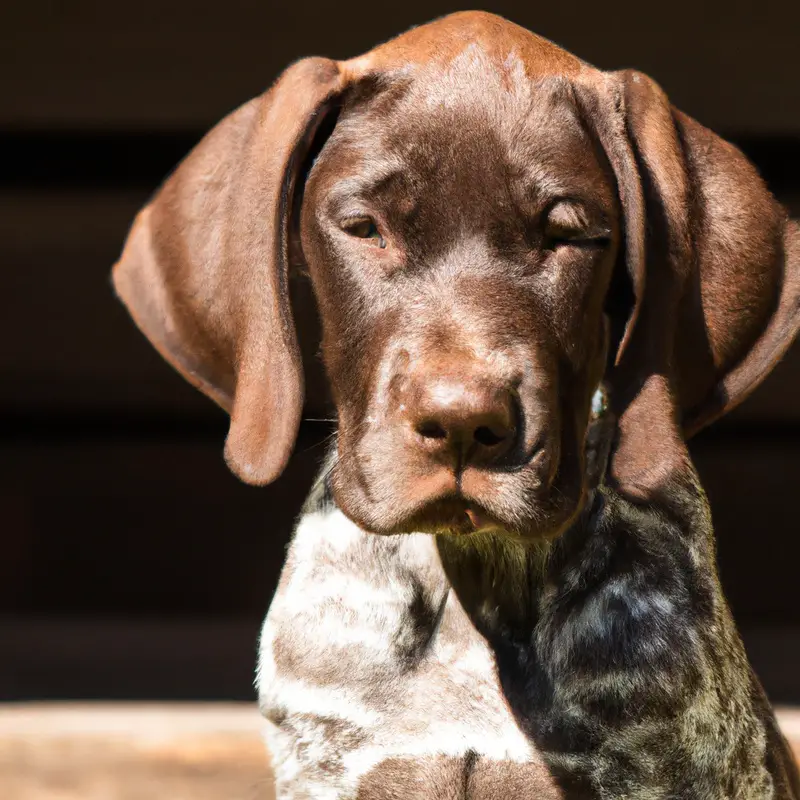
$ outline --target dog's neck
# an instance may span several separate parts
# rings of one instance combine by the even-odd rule
[[[502,534],[480,533],[468,537],[441,535],[436,536],[437,549],[444,571],[461,604],[478,628],[487,631],[491,630],[505,638],[517,640],[529,639],[538,617],[538,606],[550,566],[550,561],[555,545],[551,542],[524,543]]]
[[[599,389],[592,407],[592,419],[586,438],[586,462],[588,493],[584,508],[568,529],[557,538],[530,541],[499,532],[480,532],[468,536],[441,534],[435,536],[438,553],[446,576],[463,607],[479,628],[516,641],[528,641],[538,618],[538,609],[548,578],[568,554],[578,550],[591,529],[602,503],[598,488],[603,482],[616,431],[614,419],[606,411],[605,400]],[[337,507],[329,479],[337,454],[334,444],[303,509],[304,514],[328,511]]]
[[[444,607],[459,607],[492,652],[502,690],[525,733],[535,739],[557,767],[565,734],[570,742],[590,741],[597,731],[620,723],[617,714],[630,702],[641,702],[658,686],[658,701],[645,710],[654,723],[673,733],[663,708],[680,708],[697,693],[697,669],[711,676],[700,703],[712,708],[712,715],[730,715],[732,707],[749,709],[751,687],[742,650],[716,574],[713,535],[707,503],[690,460],[668,474],[657,495],[646,503],[603,481],[590,491],[582,512],[568,530],[548,544],[531,544],[504,534],[436,535],[434,549],[420,540],[407,552],[384,541],[410,536],[380,537],[363,532],[353,538],[360,570],[380,581],[397,570],[403,584],[413,571],[434,582],[435,613],[425,617],[422,627],[432,638]],[[310,497],[305,513],[341,516],[323,475]],[[413,629],[416,612],[410,605],[403,613]],[[732,657],[718,660],[716,654],[731,647]],[[731,687],[727,696],[719,697],[716,686]]]
[[[584,509],[568,530],[554,540],[526,541],[500,533],[481,533],[468,536],[436,535],[436,543],[442,566],[453,590],[467,613],[483,633],[498,635],[507,640],[528,644],[538,619],[543,596],[555,575],[571,560],[577,557],[594,528],[604,502],[602,493],[592,488]]]

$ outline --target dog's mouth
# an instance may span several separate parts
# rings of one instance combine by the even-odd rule
[[[427,453],[412,447],[391,428],[376,427],[360,438],[341,435],[337,442],[337,455],[330,474],[330,485],[335,502],[347,516],[366,530],[385,535],[420,533],[465,536],[481,533],[498,534],[521,540],[551,539],[560,535],[580,511],[586,494],[585,464],[573,439],[580,440],[579,430],[559,438],[552,431],[545,445],[538,444],[520,464],[466,464],[461,468],[429,458]]]
[[[422,478],[404,480],[402,475],[382,480],[383,475],[363,493],[354,492],[350,473],[334,468],[331,475],[331,487],[335,501],[345,514],[365,529],[383,535],[420,533],[465,536],[481,533],[499,534],[517,539],[539,539],[556,537],[580,508],[584,489],[580,481],[562,481],[553,486],[524,471],[513,473],[488,472],[469,476],[465,474],[459,478],[444,468]]]
[[[401,526],[403,532],[415,532],[437,534],[467,535],[492,531],[497,532],[505,531],[507,527],[480,504],[459,494],[452,494],[426,503],[422,508],[411,514]]]

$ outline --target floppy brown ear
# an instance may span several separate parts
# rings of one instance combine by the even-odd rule
[[[631,472],[619,460],[642,461],[640,448],[653,445],[652,433],[667,434],[670,426],[688,437],[737,405],[764,379],[791,344],[800,326],[800,233],[740,151],[671,106],[661,89],[648,76],[631,71],[607,74],[583,99],[617,178],[625,230],[625,267],[632,285],[634,299],[610,379],[622,437],[614,471]]]
[[[232,415],[224,454],[230,467],[241,479],[254,484],[267,484],[280,474],[293,450],[303,404],[302,367],[288,294],[288,235],[293,193],[310,142],[343,83],[337,63],[316,57],[291,65],[267,93],[245,104],[218,124],[181,164],[136,219],[112,276],[116,290],[141,330],[174,368]]]

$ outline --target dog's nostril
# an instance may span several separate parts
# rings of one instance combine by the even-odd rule
[[[433,439],[443,439],[447,438],[447,432],[440,424],[434,421],[426,421],[419,423],[416,427],[416,432],[424,438]]]
[[[507,436],[494,432],[489,426],[480,426],[473,432],[473,438],[480,444],[487,447],[495,446],[503,441]]]

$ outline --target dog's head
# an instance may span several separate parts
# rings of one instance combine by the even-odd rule
[[[602,380],[620,422],[621,439],[611,468],[618,480],[646,484],[654,463],[646,455],[654,436],[668,441],[693,432],[736,405],[761,381],[791,342],[800,323],[800,236],[740,152],[673,108],[652,80],[635,72],[603,73],[515,25],[488,14],[465,12],[422,26],[350,62],[304,59],[288,69],[270,91],[231,114],[188,157],[137,219],[114,275],[115,287],[143,331],[174,366],[232,414],[225,455],[231,468],[248,483],[265,484],[279,475],[291,453],[303,405],[303,375],[288,293],[289,268],[302,265],[311,277],[322,321],[322,353],[338,414],[338,453],[330,480],[340,508],[365,528],[380,533],[496,528],[527,536],[554,536],[576,515],[586,494],[584,445],[593,394]]]

